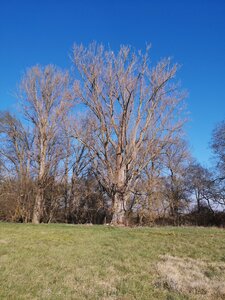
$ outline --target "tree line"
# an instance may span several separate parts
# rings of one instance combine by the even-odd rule
[[[74,45],[71,58],[73,67],[71,72],[63,71],[52,65],[31,67],[24,75],[17,90],[18,112],[14,115],[9,112],[0,112],[0,219],[7,221],[40,223],[45,222],[90,223],[102,224],[107,223],[128,225],[133,224],[171,224],[224,225],[225,184],[225,123],[220,123],[213,132],[211,144],[215,159],[215,168],[209,169],[202,166],[192,158],[185,137],[183,128],[186,121],[185,94],[176,77],[179,66],[172,63],[170,59],[163,59],[153,66],[148,46],[144,52],[136,51],[128,46],[121,46],[117,52],[93,42],[90,46]]]

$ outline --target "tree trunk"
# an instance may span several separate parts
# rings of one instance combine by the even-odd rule
[[[125,225],[126,213],[126,198],[124,194],[125,193],[117,192],[116,193],[113,198],[112,208],[112,212],[113,214],[111,224],[116,225]],[[123,191],[124,189],[124,184],[126,179],[125,177],[126,171],[126,167],[123,163],[123,159],[120,145],[118,145],[117,155],[116,164],[117,165],[116,170],[117,170],[115,174],[116,177],[117,187],[118,190]]]
[[[201,209],[200,199],[198,195],[197,200],[197,209],[198,215],[200,213]]]
[[[32,222],[35,224],[39,224],[41,220],[42,214],[43,216],[44,188],[44,178],[46,170],[46,162],[45,164],[47,150],[46,137],[46,129],[44,128],[41,133],[40,142],[40,152],[39,169],[37,185],[37,192],[34,205],[33,215]]]
[[[33,213],[32,223],[37,224],[39,224],[41,220],[42,215],[43,201],[43,189],[39,187],[37,193],[35,200],[34,208]]]
[[[112,225],[128,225],[128,215],[126,211],[126,200],[124,196],[119,194],[120,193],[116,193],[115,197],[114,195],[113,207],[112,212],[113,214],[111,222]]]
[[[76,178],[75,171],[73,168],[73,172],[71,180],[71,185],[69,194],[68,199],[66,215],[66,222],[69,223],[74,223],[74,214],[72,217],[72,215],[74,212],[74,203],[76,195],[75,196],[76,190]]]

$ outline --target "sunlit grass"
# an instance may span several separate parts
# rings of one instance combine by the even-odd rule
[[[160,279],[157,268],[157,264],[163,255],[168,255],[183,258],[188,258],[216,263],[225,263],[225,231],[221,229],[191,228],[174,228],[170,227],[162,228],[118,228],[107,226],[82,226],[54,224],[50,225],[33,225],[0,223],[0,299],[141,299],[198,299],[196,295],[189,295],[157,284]]]

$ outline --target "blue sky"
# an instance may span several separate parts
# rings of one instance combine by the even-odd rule
[[[152,60],[156,61],[163,57],[171,56],[174,60],[183,66],[178,75],[183,87],[188,90],[187,106],[190,113],[190,121],[186,127],[187,135],[193,155],[203,164],[210,164],[210,154],[209,143],[212,130],[217,123],[225,118],[225,0],[113,0],[109,1],[105,0],[28,0],[0,0],[0,109],[15,111],[14,91],[24,71],[32,65],[53,63],[63,68],[71,68],[69,56],[74,42],[87,44],[94,40],[110,45],[114,49],[118,49],[120,44],[129,44],[137,48],[144,48],[147,41],[152,44]]]

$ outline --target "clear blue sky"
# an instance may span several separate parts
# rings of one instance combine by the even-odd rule
[[[183,87],[188,90],[189,94],[187,101],[191,121],[187,126],[187,133],[191,146],[193,154],[200,162],[207,164],[210,156],[209,143],[212,130],[217,122],[225,119],[225,0],[102,0],[9,0],[0,0],[0,109],[14,110],[15,100],[13,93],[22,74],[26,68],[38,63],[43,64],[53,63],[63,68],[67,68],[71,66],[69,55],[74,42],[87,44],[94,40],[108,44],[116,50],[120,44],[130,44],[136,48],[144,48],[146,42],[152,43],[152,54],[154,61],[166,56],[172,56],[174,60],[182,65],[179,75]]]

